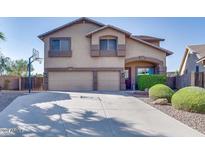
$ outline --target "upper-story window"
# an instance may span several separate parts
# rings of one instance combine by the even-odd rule
[[[71,49],[71,42],[70,38],[51,38],[50,41],[50,50],[56,52],[61,52],[70,51]]]
[[[100,50],[103,51],[116,51],[117,49],[117,40],[115,39],[100,39]]]

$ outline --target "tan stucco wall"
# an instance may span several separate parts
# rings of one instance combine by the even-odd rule
[[[99,43],[99,41],[100,37],[105,36],[113,36],[117,37],[117,40],[118,44],[125,44],[126,40],[125,38],[125,34],[119,32],[115,30],[108,28],[106,29],[105,29],[96,33],[95,32],[92,36],[92,41],[91,41],[93,45],[98,45]]]
[[[124,58],[122,57],[91,57],[90,54],[90,38],[86,37],[87,33],[94,30],[99,27],[93,24],[88,23],[85,23],[81,24],[76,24],[70,27],[64,29],[60,31],[54,33],[50,35],[44,39],[45,45],[45,63],[44,61],[45,68],[48,68],[77,67],[124,67]],[[49,38],[52,37],[71,37],[71,43],[72,57],[54,58],[55,57],[51,58],[48,57],[49,43]]]
[[[166,53],[163,52],[159,50],[149,46],[133,40],[129,38],[127,38],[126,43],[126,59],[132,58],[133,57],[144,56],[153,58],[157,59],[161,61],[163,61],[163,65],[166,66]]]
[[[134,57],[143,56],[154,58],[163,61],[163,65],[166,66],[166,53],[159,50],[143,44],[139,42],[133,40],[125,36],[125,34],[109,28],[96,33],[90,38],[86,37],[86,34],[100,27],[90,23],[82,23],[80,24],[76,24],[72,26],[68,27],[49,35],[44,39],[45,45],[44,44],[45,52],[45,60],[44,62],[45,68],[63,68],[72,67],[76,68],[81,67],[79,68],[85,67],[83,68],[90,67],[114,67],[123,68],[125,65],[125,59]],[[118,44],[126,44],[126,57],[90,57],[90,43],[99,43],[99,38],[103,36],[114,36],[118,37]],[[71,43],[72,57],[64,57],[58,58],[54,57],[50,58],[48,57],[49,45],[49,37],[71,37]]]

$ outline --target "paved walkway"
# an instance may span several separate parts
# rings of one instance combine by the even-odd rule
[[[202,134],[185,125],[137,99],[137,98],[129,96],[124,93],[93,93],[61,92],[43,92],[19,97],[4,110],[0,114],[0,136],[128,136],[173,136],[203,136]]]

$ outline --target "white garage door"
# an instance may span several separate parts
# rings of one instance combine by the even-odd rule
[[[120,90],[120,76],[119,72],[111,72],[107,71],[109,72],[98,72],[98,90],[105,90],[116,91]]]
[[[88,90],[92,90],[93,88],[93,73],[91,72],[49,72],[48,81],[48,86],[49,90],[66,90],[75,91]]]

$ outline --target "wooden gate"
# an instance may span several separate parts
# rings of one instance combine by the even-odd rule
[[[195,86],[201,87],[205,87],[205,74],[202,72],[198,72],[200,73],[195,73]]]
[[[43,77],[31,77],[31,86],[32,90],[43,90]],[[22,77],[21,80],[21,89],[24,90],[28,90],[29,84],[29,78],[27,77]]]

